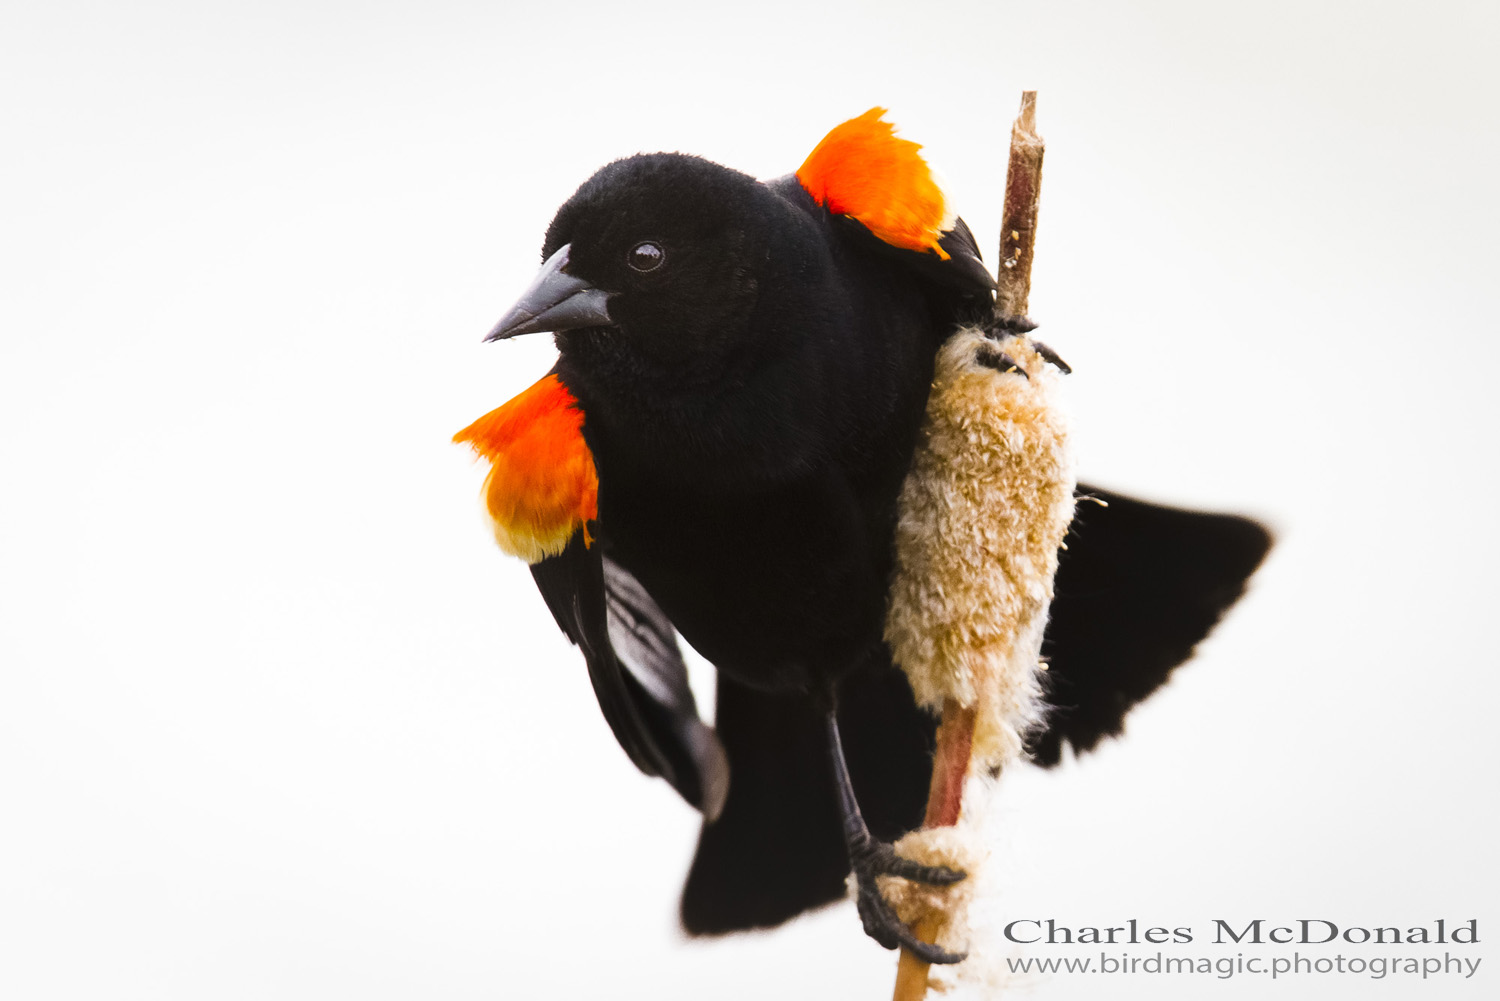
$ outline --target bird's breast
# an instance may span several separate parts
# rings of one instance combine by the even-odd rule
[[[773,690],[824,688],[880,644],[888,553],[872,547],[858,499],[841,476],[831,471],[757,490],[693,490],[633,483],[624,488],[601,487],[599,531],[612,556],[640,580],[689,643],[719,668],[745,684]]]

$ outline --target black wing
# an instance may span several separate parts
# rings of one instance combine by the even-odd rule
[[[1079,485],[1079,505],[1059,565],[1043,651],[1048,660],[1047,687],[1051,709],[1044,725],[1029,741],[1033,760],[1047,767],[1058,763],[1064,740],[1078,751],[1091,750],[1105,737],[1121,734],[1127,712],[1163,684],[1240,596],[1271,545],[1271,536],[1261,525],[1241,517],[1183,510],[1146,503],[1093,487]]]
[[[625,570],[603,555],[600,545],[586,546],[581,532],[575,535],[564,552],[531,566],[534,581],[563,632],[582,650],[600,708],[621,746],[643,773],[661,776],[710,820],[718,816],[728,790],[728,762],[713,730],[700,720],[672,625],[641,585]]]

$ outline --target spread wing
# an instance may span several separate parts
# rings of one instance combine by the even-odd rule
[[[1080,484],[1078,510],[1060,559],[1043,653],[1048,658],[1047,685],[1051,708],[1044,727],[1029,740],[1033,760],[1047,767],[1058,763],[1064,741],[1080,752],[1094,748],[1102,738],[1122,733],[1126,713],[1162,685],[1243,593],[1248,579],[1271,547],[1271,535],[1258,523],[1236,516],[1183,510],[1148,503]]]
[[[728,763],[714,731],[699,718],[674,630],[669,620],[634,577],[603,554],[601,544],[587,545],[582,530],[573,536],[563,551],[531,565],[531,571],[541,593],[562,631],[581,649],[602,712],[620,744],[638,768],[649,775],[660,775],[711,821],[717,817],[728,791]]]

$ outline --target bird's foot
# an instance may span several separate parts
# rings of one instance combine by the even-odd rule
[[[984,343],[974,355],[975,362],[1003,373],[1009,373],[1013,372],[1029,379],[1029,373],[1011,356]]]
[[[1028,317],[996,314],[984,328],[985,335],[992,341],[1003,343],[1013,337],[1022,337],[1032,350],[1065,374],[1071,374],[1072,369],[1054,350],[1044,343],[1028,336],[1038,325]],[[1009,370],[982,356],[980,362],[1003,372]],[[1012,361],[1010,365],[1022,374],[1027,373]],[[999,353],[999,358],[1009,358]]]
[[[860,845],[850,845],[850,858],[857,885],[857,908],[866,933],[887,949],[905,948],[923,961],[932,964],[950,964],[962,961],[967,954],[950,952],[919,939],[911,928],[901,920],[879,890],[877,876],[888,875],[938,886],[949,886],[965,878],[967,873],[947,867],[923,865],[898,855],[890,843],[869,838]]]
[[[1036,329],[1038,325],[1028,317],[1021,315],[996,313],[989,325],[989,335],[997,340],[1009,335],[1026,334]]]
[[[1045,360],[1053,365],[1065,374],[1071,374],[1072,369],[1055,351],[1043,342],[1033,339],[1028,339],[1031,347]]]

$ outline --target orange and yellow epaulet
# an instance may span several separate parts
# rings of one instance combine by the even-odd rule
[[[583,530],[589,543],[587,523],[597,518],[597,476],[593,458],[581,434],[584,416],[571,393],[556,375],[548,375],[525,391],[456,434],[452,441],[469,444],[491,467],[482,492],[499,548],[532,564],[562,552],[575,532]]]
[[[876,106],[858,117],[840,124],[827,134],[796,172],[797,179],[815,200],[831,212],[856,219],[884,242],[904,249],[930,251],[946,261],[950,255],[939,246],[938,238],[954,224],[946,201],[916,143],[895,137],[893,125],[883,120],[885,109]]]

